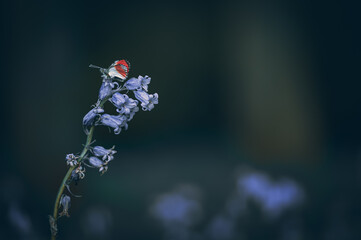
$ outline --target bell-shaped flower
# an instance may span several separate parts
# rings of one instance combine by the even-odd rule
[[[67,154],[65,159],[66,159],[67,166],[68,165],[72,167],[76,165],[78,163],[77,160],[79,157],[78,157],[71,153],[72,154]]]
[[[125,101],[125,97],[124,95],[126,94],[122,94],[118,92],[117,92],[115,93],[114,93],[112,97],[109,101],[111,101],[115,107],[120,108],[125,104],[126,100]]]
[[[146,75],[145,77],[141,76],[138,76],[138,80],[139,78],[141,83],[142,88],[146,91],[148,91],[148,84],[150,83],[151,79],[150,77]]]
[[[94,156],[91,157],[88,159],[91,166],[98,168],[100,168],[104,163],[103,161],[96,157],[92,157]]]
[[[143,103],[147,104],[149,101],[149,94],[147,92],[140,90],[138,91],[134,91],[134,94],[137,99],[142,103]]]
[[[73,170],[71,174],[70,179],[75,182],[76,185],[77,183],[80,179],[80,177],[79,173],[75,170]]]
[[[126,130],[128,126],[126,122],[127,118],[124,116],[118,116],[106,114],[103,114],[100,119],[101,124],[109,127],[114,128],[114,132],[115,134],[119,134],[121,131],[121,129],[123,126]]]
[[[108,162],[114,159],[114,157],[113,155],[118,151],[113,150],[115,146],[109,149],[105,149],[104,147],[100,146],[95,146],[92,150],[93,154],[98,157],[102,157],[102,160]]]
[[[123,115],[126,117],[126,121],[128,122],[133,119],[133,118],[135,114],[135,113],[139,111],[139,107],[137,106],[133,108],[129,110],[132,110],[128,113],[130,114]],[[116,111],[121,114],[122,114],[124,113],[120,110],[122,109],[117,109]]]
[[[101,114],[99,113],[103,113],[105,111],[102,108],[98,107],[91,109],[84,117],[83,120],[83,125],[85,126],[89,126],[93,125],[95,118]]]
[[[123,85],[129,90],[133,90],[132,91],[136,90],[140,90],[142,88],[141,81],[139,78],[133,78],[135,77],[131,78]]]
[[[84,167],[80,165],[80,166],[73,170],[71,174],[70,179],[75,182],[76,185],[78,181],[80,180],[78,179],[83,179],[85,176],[85,171],[86,171]]]
[[[117,92],[115,93],[114,93],[111,99],[111,101],[119,110],[118,112],[122,114],[130,114],[132,110],[133,109],[137,107],[138,101],[128,97],[129,96],[125,94],[121,94]]]
[[[127,81],[124,85],[128,90],[133,90],[131,91],[137,90],[141,90],[142,88],[146,91],[148,91],[148,84],[150,83],[151,79],[151,78],[147,76],[143,77],[144,76],[138,76],[138,78],[132,78]]]
[[[60,203],[61,207],[62,205],[62,212],[58,214],[61,216],[65,216],[69,217],[69,213],[68,212],[71,204],[71,200],[70,196],[64,194],[61,196]]]
[[[112,94],[112,89],[113,91],[114,87],[119,87],[119,84],[111,79],[113,78],[103,77],[103,82],[99,91],[99,99],[100,101],[108,97]]]
[[[108,162],[103,162],[103,161],[96,157],[93,156],[88,159],[90,165],[94,167],[99,169],[99,172],[103,172],[102,173],[106,172],[108,168],[107,163]]]
[[[142,102],[141,107],[142,105],[142,110],[145,111],[151,111],[153,109],[155,104],[158,104],[158,94],[156,93],[154,94],[150,94],[148,100],[148,102]]]
[[[111,84],[106,84],[106,82],[103,82],[100,88],[99,93],[99,100],[102,100],[111,95],[112,91],[112,87]]]

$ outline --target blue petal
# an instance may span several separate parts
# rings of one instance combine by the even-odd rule
[[[141,80],[137,78],[136,78],[132,77],[134,78],[129,79],[125,84],[124,86],[129,90],[134,90],[141,89]]]
[[[105,111],[101,108],[94,108],[91,110],[84,116],[83,121],[83,125],[86,126],[91,126],[94,122],[95,119],[99,114],[104,112]]]
[[[156,93],[154,94],[150,94],[149,97],[149,101],[147,102],[145,102],[141,104],[143,112],[144,111],[151,111],[154,107],[155,104],[158,104],[158,94]]]
[[[148,103],[149,101],[149,97],[148,93],[147,93],[144,91],[134,91],[134,94],[137,99],[143,103]]]
[[[151,79],[150,77],[146,75],[145,77],[140,76],[138,77],[141,81],[142,88],[146,91],[148,91],[148,84],[150,83]]]
[[[104,147],[100,146],[95,146],[93,149],[93,151],[94,155],[99,157],[102,156],[106,155],[108,152]]]
[[[99,91],[99,99],[102,100],[109,96],[110,96],[110,95],[112,91],[112,84],[107,84],[104,82],[103,82]]]
[[[99,168],[103,165],[103,161],[102,161],[96,157],[90,157],[89,159],[89,163],[93,166]]]
[[[115,107],[119,108],[123,107],[122,106],[126,101],[126,99],[123,94],[121,94],[117,92],[115,93],[114,93],[111,99],[111,101],[114,105]]]

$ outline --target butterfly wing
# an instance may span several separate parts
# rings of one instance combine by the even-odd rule
[[[126,60],[121,60],[114,62],[108,70],[108,75],[113,78],[114,77],[116,77],[122,80],[126,79],[128,75],[130,67],[130,65],[128,61]]]

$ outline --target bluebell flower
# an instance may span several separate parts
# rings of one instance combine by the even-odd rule
[[[137,105],[136,107],[129,109],[131,110],[130,113],[125,115],[127,119],[128,122],[133,119],[133,118],[135,114],[135,113],[139,111],[139,107]],[[124,113],[120,110],[122,109],[116,109],[116,110],[118,113],[122,114]]]
[[[103,84],[104,82],[105,86],[110,86],[111,88],[118,87],[119,87],[119,83],[118,83],[114,81],[113,80],[112,78],[104,77],[103,80]]]
[[[98,157],[102,157],[102,160],[108,162],[114,159],[114,157],[113,155],[118,151],[113,150],[115,146],[109,149],[105,149],[104,147],[100,146],[95,146],[92,150],[93,154]]]
[[[103,82],[100,88],[99,93],[99,100],[102,100],[111,95],[112,91],[112,87],[111,84],[106,84],[106,82]]]
[[[63,194],[61,197],[60,202],[61,207],[62,205],[63,211],[60,213],[58,214],[61,216],[65,216],[69,217],[69,213],[68,213],[71,203],[71,198],[67,195]]]
[[[103,161],[96,157],[93,156],[88,159],[88,160],[91,166],[92,166],[99,169],[99,172],[103,172],[102,173],[106,172],[108,168],[107,163],[108,162],[103,162]]]
[[[89,162],[91,166],[98,168],[100,168],[103,164],[104,162],[103,161],[96,157],[93,157],[93,156],[89,158]]]
[[[75,173],[77,173],[78,174],[80,179],[83,179],[85,176],[85,168],[84,167],[80,165],[80,166],[75,169]]]
[[[149,94],[147,92],[140,90],[138,91],[134,91],[134,94],[137,99],[142,103],[146,103],[146,105],[149,101]]]
[[[77,163],[77,159],[80,157],[78,157],[71,153],[72,154],[67,154],[65,159],[66,159],[67,166],[68,165],[70,165],[72,167],[76,165]]]
[[[128,90],[133,90],[131,91],[137,90],[141,90],[142,88],[146,91],[148,91],[148,84],[150,83],[151,79],[149,76],[144,76],[146,77],[140,76],[137,77],[139,78],[134,78],[134,77],[128,80],[124,85]]]
[[[145,77],[139,76],[138,75],[138,79],[140,79],[141,84],[142,88],[146,91],[148,91],[148,84],[150,83],[151,79],[150,77],[146,75]]]
[[[154,94],[150,94],[148,100],[148,102],[142,102],[141,107],[142,105],[142,110],[145,111],[151,111],[153,109],[155,104],[158,104],[158,94],[156,93]]]
[[[132,110],[132,109],[137,107],[138,101],[134,100],[135,99],[130,98],[125,94],[121,94],[117,92],[115,93],[114,93],[110,101],[119,109],[120,109],[119,113],[124,114],[130,114]]]
[[[78,167],[72,171],[71,176],[71,180],[73,180],[76,184],[79,179],[83,179],[85,176],[85,168],[82,166],[80,166]]]
[[[77,183],[80,179],[80,177],[78,173],[77,174],[76,170],[73,170],[71,174],[70,179],[75,182],[76,185]]]
[[[145,111],[151,111],[154,107],[155,104],[158,104],[158,95],[157,93],[153,94],[148,94],[147,92],[143,91],[134,91],[134,94],[136,98],[140,101],[141,101],[142,110]]]
[[[141,80],[138,78],[133,78],[135,77],[131,78],[123,85],[129,90],[140,90],[142,88],[141,84]]]
[[[94,121],[97,116],[99,116],[99,114],[104,112],[103,108],[97,107],[92,109],[84,116],[83,121],[83,125],[85,126],[89,126],[93,125]]]
[[[103,114],[100,119],[101,124],[109,127],[114,128],[114,132],[115,134],[119,134],[121,132],[121,128],[124,127],[125,129],[126,130],[128,126],[126,122],[127,122],[127,117],[123,115],[116,116],[116,115]]]

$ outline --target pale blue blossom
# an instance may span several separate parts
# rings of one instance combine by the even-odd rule
[[[104,173],[108,169],[107,162],[103,162],[103,161],[96,157],[93,156],[88,159],[90,165],[94,167],[99,169],[99,173],[100,172]]]
[[[91,166],[98,168],[100,168],[103,164],[104,162],[98,158],[93,156],[89,158],[89,162]]]
[[[151,79],[150,77],[146,75],[145,77],[139,76],[138,75],[138,79],[140,79],[141,84],[142,88],[146,91],[148,91],[148,84],[150,83]]]
[[[151,212],[154,217],[162,222],[166,226],[178,226],[176,227],[186,226],[190,227],[191,226],[198,222],[201,216],[201,205],[198,198],[198,190],[190,186],[185,186],[178,189],[178,190],[163,194],[157,197],[151,208]]]
[[[117,151],[114,150],[115,145],[113,147],[109,149],[105,149],[104,147],[100,146],[95,146],[92,150],[93,154],[98,157],[102,157],[102,160],[108,162],[114,159],[114,155]]]
[[[109,84],[105,84],[107,83],[103,82],[100,88],[99,93],[99,100],[102,100],[111,95],[112,91],[112,86]]]
[[[129,90],[140,90],[142,88],[140,79],[138,78],[133,78],[135,77],[131,78],[123,85]]]
[[[76,184],[79,179],[83,179],[85,176],[85,169],[84,167],[80,165],[80,166],[73,170],[71,174],[71,180],[75,182]]]
[[[114,93],[110,101],[120,110],[118,112],[122,114],[130,114],[132,110],[133,109],[137,107],[138,101],[134,100],[135,99],[130,98],[125,94],[121,94],[117,92],[118,93]]]
[[[150,83],[151,79],[150,77],[146,75],[145,77],[141,76],[138,76],[138,78],[134,78],[134,77],[130,79],[126,82],[124,86],[129,90],[141,90],[142,88],[146,91],[148,91],[148,84]]]
[[[128,122],[133,119],[133,118],[135,114],[135,113],[139,111],[139,107],[136,106],[136,107],[129,109],[132,110],[128,113],[130,114],[125,115],[127,119]],[[119,109],[116,110],[116,111],[121,114],[124,113]]]
[[[143,103],[147,104],[149,101],[149,94],[147,92],[140,90],[138,91],[134,91],[134,94],[137,99],[142,103]]]
[[[72,154],[67,154],[66,157],[66,161],[67,165],[71,166],[71,167],[75,166],[78,162],[77,161],[78,157],[71,153]]]
[[[114,132],[115,134],[119,134],[121,132],[121,128],[124,127],[126,131],[127,127],[128,129],[127,121],[127,117],[122,115],[115,115],[103,114],[100,119],[101,124],[109,127],[114,128]]]
[[[143,91],[134,91],[134,94],[137,99],[141,102],[142,110],[145,111],[151,111],[154,107],[155,104],[158,104],[158,95],[157,93],[153,94],[148,94],[147,92]]]
[[[256,173],[250,173],[238,179],[238,183],[239,191],[242,195],[247,196],[252,199],[259,203],[265,213],[269,214],[271,216],[277,216],[286,209],[298,203],[302,202],[304,195],[303,189],[296,183],[291,180],[284,179],[277,182],[270,179],[267,175],[260,173],[254,172]]]
[[[98,107],[91,109],[84,117],[83,120],[83,125],[85,126],[89,126],[93,125],[94,122],[96,117],[100,115],[100,113],[102,113],[105,111],[102,108]]]
[[[71,198],[67,195],[63,194],[61,197],[60,202],[61,207],[62,205],[62,212],[58,215],[62,216],[66,216],[69,217],[69,213],[68,213],[71,203]]]
[[[77,183],[80,179],[79,173],[75,170],[73,170],[70,177],[72,181],[74,181],[77,185]]]
[[[158,104],[158,94],[156,93],[154,94],[150,94],[148,97],[148,102],[142,102],[141,107],[142,105],[142,110],[145,111],[151,111],[154,107],[155,104]]]

